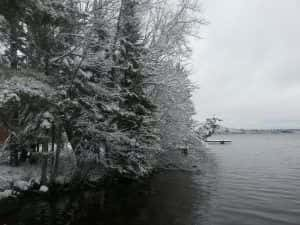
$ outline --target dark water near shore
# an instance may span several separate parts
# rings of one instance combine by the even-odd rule
[[[269,135],[237,135],[227,136],[226,139],[232,139],[234,143],[223,145],[210,145],[205,154],[195,153],[191,154],[183,160],[187,162],[191,159],[190,165],[183,170],[173,170],[161,172],[144,184],[121,185],[117,187],[97,192],[87,192],[74,195],[66,195],[58,199],[46,200],[33,199],[22,206],[22,209],[4,217],[0,216],[0,224],[15,225],[41,225],[45,224],[54,225],[58,224],[81,225],[95,224],[100,225],[278,225],[300,225],[300,134],[271,134]]]

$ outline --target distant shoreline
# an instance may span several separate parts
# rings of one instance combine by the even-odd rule
[[[285,134],[300,133],[300,129],[242,129],[226,128],[222,127],[214,133],[217,134],[223,134],[221,135],[228,134]]]

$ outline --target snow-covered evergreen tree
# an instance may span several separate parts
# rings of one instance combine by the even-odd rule
[[[119,161],[128,163],[125,173],[130,173],[138,175],[143,175],[148,172],[152,165],[154,156],[159,149],[158,144],[158,138],[156,129],[155,106],[147,96],[144,89],[145,76],[142,67],[143,67],[142,56],[145,50],[142,45],[140,33],[140,19],[137,14],[138,1],[132,0],[122,0],[121,5],[120,12],[115,40],[114,55],[114,66],[112,71],[116,84],[120,86],[121,101],[119,103],[120,110],[118,115],[115,119],[119,130],[127,139],[125,148],[124,143],[120,143],[124,149],[120,152]]]
[[[0,120],[11,131],[15,138],[10,140],[12,144],[24,144],[32,142],[48,142],[53,136],[52,126],[58,131],[57,142],[64,131],[76,156],[77,168],[76,178],[86,178],[90,170],[100,166],[106,175],[115,172],[123,176],[134,178],[148,174],[153,167],[156,154],[163,148],[168,149],[180,144],[190,136],[193,125],[192,117],[194,110],[191,101],[192,86],[188,78],[189,73],[183,66],[188,58],[187,36],[192,35],[193,26],[202,22],[189,13],[193,7],[193,0],[181,0],[175,9],[169,7],[166,1],[148,0],[144,1],[130,0],[26,0],[22,1],[4,0],[0,2],[0,43],[5,51],[0,61],[7,65],[0,68],[4,80],[0,84]]]

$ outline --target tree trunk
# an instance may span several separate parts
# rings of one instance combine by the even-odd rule
[[[22,146],[22,148],[20,158],[20,162],[25,162],[27,159],[27,149],[26,151],[25,146]]]
[[[10,147],[10,165],[13,166],[18,166],[19,162],[18,155],[18,148],[17,144],[10,144],[9,149]]]
[[[62,134],[62,128],[60,125],[57,132],[57,138],[56,142],[57,146],[55,154],[55,156],[53,168],[51,176],[51,180],[52,184],[54,182],[56,177],[57,177],[59,166],[59,159],[61,151],[63,147]]]
[[[120,32],[122,24],[121,23],[122,18],[123,14],[122,16],[124,5],[124,0],[122,0],[121,3],[120,10],[119,8],[119,13],[117,21],[117,25],[116,32],[114,38],[113,46],[113,50],[115,50],[115,49],[117,42],[120,37]]]
[[[40,181],[42,185],[45,184],[47,184],[47,175],[48,159],[48,142],[44,142],[42,147],[43,152],[42,159],[41,177],[41,181]]]

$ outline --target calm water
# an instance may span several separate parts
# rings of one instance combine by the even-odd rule
[[[300,134],[278,134],[276,135],[234,135],[225,137],[233,140],[233,144],[219,145],[210,145],[205,154],[196,152],[183,157],[182,169],[168,171],[158,174],[147,183],[130,185],[124,184],[117,187],[97,192],[89,192],[67,196],[49,201],[36,199],[24,204],[21,210],[16,211],[10,215],[0,217],[0,224],[36,225],[51,224],[88,225],[92,224],[103,225],[246,225],[300,225]]]

